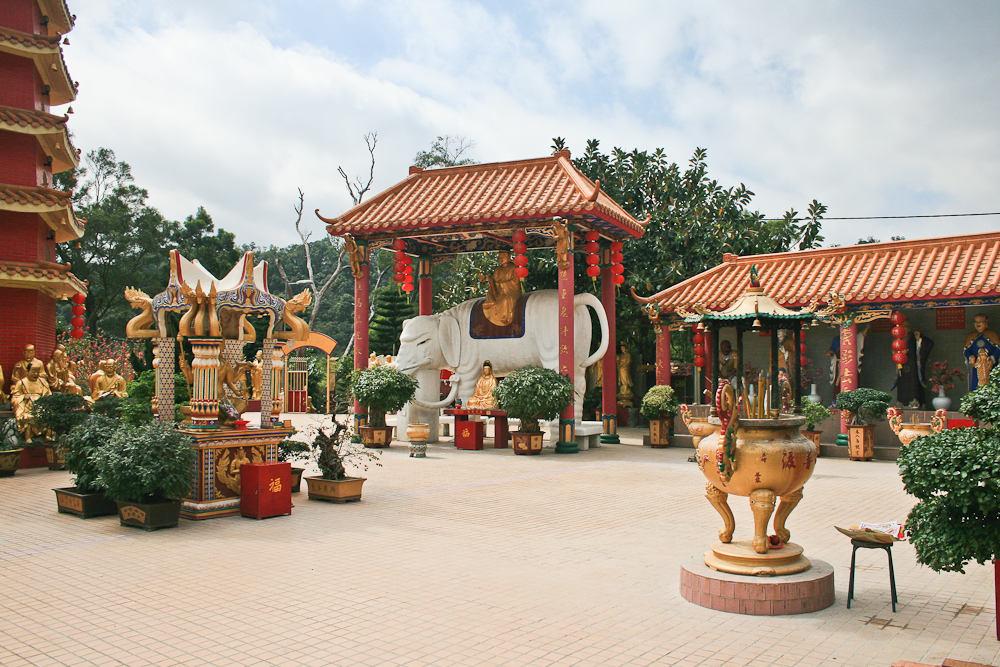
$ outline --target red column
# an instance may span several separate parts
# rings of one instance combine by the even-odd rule
[[[559,372],[568,376],[571,382],[575,381],[575,351],[574,347],[575,333],[574,301],[575,297],[574,286],[574,260],[572,248],[570,248],[564,264],[558,271],[559,332]],[[578,449],[575,436],[575,400],[560,414],[560,439],[556,446],[556,453],[577,453]]]
[[[701,387],[695,390],[700,392],[696,399],[696,403],[703,404],[713,404],[716,388],[711,386],[711,377],[712,359],[715,348],[715,333],[711,332],[706,328],[704,332],[706,355],[705,353],[706,364],[703,368]]]
[[[617,385],[616,353],[618,348],[616,340],[616,295],[611,273],[610,249],[606,248],[601,251],[601,297],[608,323],[609,337],[607,350],[601,362],[602,366],[602,419],[604,432],[601,437],[601,442],[618,444],[620,441],[617,431],[617,399],[616,395]]]
[[[419,297],[419,315],[431,315],[433,312],[433,299],[431,262],[429,258],[419,258],[418,263]]]
[[[671,373],[670,366],[671,362],[670,339],[670,331],[667,324],[663,323],[655,326],[654,330],[656,334],[656,383],[659,385],[665,385],[669,386],[671,382]]]
[[[853,322],[847,326],[841,326],[840,331],[841,348],[840,353],[841,383],[840,391],[852,391],[858,388],[857,330],[857,326]],[[847,434],[847,421],[841,417],[841,433]]]
[[[361,265],[360,270],[355,277],[355,301],[354,322],[355,328],[354,369],[363,369],[368,367],[369,345],[369,292],[370,288],[369,275],[369,266],[366,262]],[[355,401],[354,405],[355,421],[356,427],[365,426],[367,415],[359,403]]]

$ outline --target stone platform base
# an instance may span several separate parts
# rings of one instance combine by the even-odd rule
[[[201,520],[219,518],[229,516],[240,515],[240,498],[236,497],[204,502],[197,502],[185,499],[182,503],[180,517],[191,520]]]
[[[687,559],[681,564],[680,591],[683,598],[695,604],[720,611],[753,615],[785,615],[807,613],[821,610],[834,604],[834,568],[824,561],[812,560],[810,569],[799,574],[771,577],[761,577],[732,574],[713,570],[706,566],[702,554]]]

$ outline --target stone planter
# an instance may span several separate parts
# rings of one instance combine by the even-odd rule
[[[22,449],[14,449],[8,450],[0,451],[0,477],[13,476],[19,467]]]
[[[45,444],[45,449],[47,465],[50,470],[63,470],[65,466],[62,456],[62,452],[57,444]]]
[[[875,425],[848,425],[848,440],[849,456],[851,460],[869,461],[874,457],[874,445]]]
[[[362,493],[362,487],[367,478],[346,478],[342,480],[331,480],[316,476],[304,477],[307,483],[309,499],[322,500],[340,504],[360,500]]]
[[[671,415],[670,417],[649,420],[650,436],[650,446],[653,448],[664,448],[670,446],[674,428],[674,419]]]
[[[380,448],[389,447],[392,439],[392,431],[394,427],[378,427],[362,426],[359,430],[364,446],[370,448]]]
[[[540,454],[542,450],[544,434],[540,432],[530,432],[526,433],[518,432],[510,433],[512,448],[515,454],[522,455],[535,455]]]
[[[181,508],[181,500],[150,504],[116,501],[121,526],[127,526],[140,527],[147,531],[151,531],[163,528],[176,527],[179,521]]]
[[[301,481],[305,468],[297,467],[291,467],[291,492],[296,493],[300,492]]]
[[[86,519],[93,517],[114,515],[118,513],[118,507],[115,501],[106,498],[103,492],[83,493],[76,487],[53,489],[57,499],[58,512],[70,514]]]

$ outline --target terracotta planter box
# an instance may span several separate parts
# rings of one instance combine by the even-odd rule
[[[58,512],[70,514],[86,519],[93,517],[114,515],[118,513],[118,507],[115,502],[106,498],[103,492],[87,493],[81,493],[77,487],[68,487],[53,489],[57,497]]]
[[[822,431],[806,431],[804,430],[800,432],[815,444],[817,448],[817,452],[816,457],[819,458],[820,456],[820,442],[822,434]]]
[[[875,425],[856,426],[848,425],[848,438],[849,456],[851,460],[869,461],[874,457],[874,443]]]
[[[300,492],[301,481],[305,468],[293,467],[291,469],[291,492],[296,493]]]
[[[16,471],[20,466],[20,462],[22,449],[15,449],[11,450],[0,451],[0,477],[13,476]]]
[[[181,500],[150,504],[116,501],[121,525],[139,527],[147,531],[151,531],[163,528],[176,527],[179,521],[181,506]]]
[[[364,445],[369,448],[378,448],[389,447],[392,439],[392,431],[394,427],[376,427],[364,426],[360,428],[360,434]]]
[[[342,480],[331,480],[316,476],[304,477],[307,483],[309,499],[323,500],[336,503],[346,503],[360,500],[362,493],[362,487],[367,478],[346,478]]]
[[[674,428],[674,421],[673,417],[666,417],[668,418],[654,419],[649,420],[650,436],[650,446],[654,448],[664,448],[670,446]]]
[[[49,469],[52,470],[63,470],[65,467],[62,457],[62,453],[56,444],[45,444],[46,461]]]
[[[522,455],[535,455],[540,454],[542,450],[544,434],[540,432],[534,433],[527,433],[515,432],[510,434],[512,446],[515,454]]]

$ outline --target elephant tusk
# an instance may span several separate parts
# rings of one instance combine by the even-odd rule
[[[439,409],[444,408],[451,404],[454,400],[457,392],[460,379],[453,376],[454,380],[449,380],[452,385],[450,392],[446,398],[436,403],[428,403],[415,399],[411,399],[410,403],[420,408],[436,410]]]

